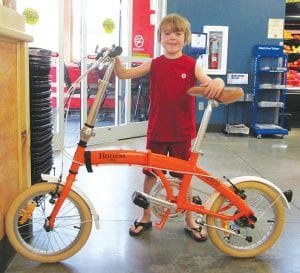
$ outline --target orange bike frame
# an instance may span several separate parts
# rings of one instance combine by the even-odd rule
[[[71,188],[80,167],[87,164],[87,157],[89,166],[95,166],[105,164],[118,164],[133,165],[152,168],[154,172],[161,180],[166,191],[168,201],[177,204],[177,211],[186,210],[202,214],[209,215],[225,220],[234,220],[243,216],[247,216],[253,215],[253,211],[249,208],[241,197],[235,193],[233,189],[229,187],[196,165],[199,156],[197,152],[192,152],[189,160],[187,161],[172,157],[154,153],[150,151],[122,150],[104,150],[86,151],[86,147],[78,145],[63,189],[57,201],[50,218],[50,225],[54,226],[54,220],[63,202],[67,196]],[[238,213],[231,216],[227,216],[221,212],[213,212],[207,209],[202,205],[198,205],[187,201],[187,197],[190,186],[192,180],[192,176],[195,176],[216,190],[233,205],[237,208]],[[162,170],[169,170],[184,174],[178,195],[174,197],[172,188],[165,175]]]

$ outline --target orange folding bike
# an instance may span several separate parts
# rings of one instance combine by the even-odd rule
[[[190,157],[188,161],[153,153],[149,150],[145,151],[127,150],[93,150],[87,149],[87,143],[93,134],[93,127],[115,64],[115,56],[120,54],[121,50],[118,46],[99,59],[99,63],[106,64],[108,69],[100,82],[97,94],[85,124],[81,129],[80,138],[67,176],[65,180],[47,175],[42,176],[44,181],[27,188],[16,197],[8,209],[5,221],[6,233],[12,245],[19,253],[32,260],[45,263],[59,262],[73,255],[80,250],[87,240],[91,231],[93,221],[99,229],[99,217],[89,198],[78,188],[73,184],[80,168],[84,166],[91,172],[93,166],[104,164],[120,164],[133,165],[150,168],[157,177],[157,182],[150,194],[137,191],[132,195],[134,203],[144,208],[150,205],[153,212],[161,220],[156,223],[157,228],[162,229],[168,219],[173,219],[187,211],[191,211],[203,216],[203,220],[200,224],[206,227],[210,240],[218,249],[231,256],[238,257],[251,257],[259,255],[270,248],[279,237],[283,229],[285,221],[285,210],[292,198],[292,194],[290,190],[283,192],[270,181],[256,176],[242,176],[231,179],[219,179],[213,176],[197,165],[200,146],[204,137],[213,108],[220,103],[230,103],[239,99],[243,94],[242,89],[225,87],[218,100],[209,100]],[[205,183],[214,190],[205,204],[189,201],[188,194],[193,178],[193,183]],[[165,171],[171,171],[184,174],[182,180],[168,177]],[[197,96],[203,92],[202,87],[195,87],[188,90],[189,94]]]

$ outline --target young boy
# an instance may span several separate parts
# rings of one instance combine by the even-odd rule
[[[191,36],[190,24],[187,19],[177,14],[168,14],[161,22],[158,29],[157,37],[164,50],[164,54],[145,63],[137,67],[126,69],[121,63],[119,58],[116,58],[115,74],[121,79],[125,79],[141,77],[147,74],[150,74],[150,86],[149,90],[150,104],[146,148],[155,153],[168,155],[186,160],[190,157],[191,140],[196,137],[195,106],[195,102],[193,97],[187,94],[187,90],[196,85],[198,80],[201,85],[206,87],[204,94],[206,98],[217,98],[224,87],[224,83],[222,79],[218,78],[212,80],[196,63],[194,59],[182,53],[184,46],[190,42]],[[191,212],[187,212],[185,220],[186,224],[185,231],[195,240],[201,242],[207,239],[206,231],[196,224]],[[130,235],[135,236],[142,234],[143,232],[152,227],[151,216],[151,210],[149,208],[144,210],[142,215],[133,225],[129,230]],[[149,194],[156,181],[156,177],[144,168],[145,177],[144,186],[144,192]],[[180,174],[171,173],[171,175],[181,178]]]

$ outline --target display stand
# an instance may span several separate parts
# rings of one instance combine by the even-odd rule
[[[264,135],[279,135],[283,136],[288,134],[288,129],[283,128],[284,122],[284,114],[286,95],[286,86],[287,60],[287,55],[283,53],[283,46],[263,45],[256,45],[254,48],[255,66],[254,73],[253,98],[253,106],[251,128],[251,132],[260,138]]]

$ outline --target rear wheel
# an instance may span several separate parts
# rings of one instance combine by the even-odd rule
[[[86,203],[78,194],[71,190],[63,204],[55,220],[55,226],[51,229],[47,228],[46,224],[54,206],[53,201],[56,198],[53,193],[58,185],[54,183],[38,183],[18,195],[11,205],[7,213],[5,224],[6,224],[6,233],[10,242],[17,252],[32,260],[44,263],[51,263],[61,261],[73,255],[80,250],[87,240],[91,231],[92,222],[92,218],[90,210]],[[62,190],[62,186],[59,186],[58,193]]]
[[[234,221],[226,222],[211,216],[207,216],[207,230],[212,243],[219,249],[230,256],[239,257],[253,257],[259,255],[270,248],[275,243],[282,231],[285,219],[285,209],[282,198],[278,192],[267,185],[253,181],[248,181],[235,184],[239,189],[244,190],[247,197],[245,201],[254,212],[257,221],[254,228],[247,227],[246,222],[242,219]],[[213,203],[211,209],[214,212],[222,211],[225,215],[232,215],[238,212],[236,208],[220,195]],[[230,234],[229,232],[235,233],[235,235]]]

